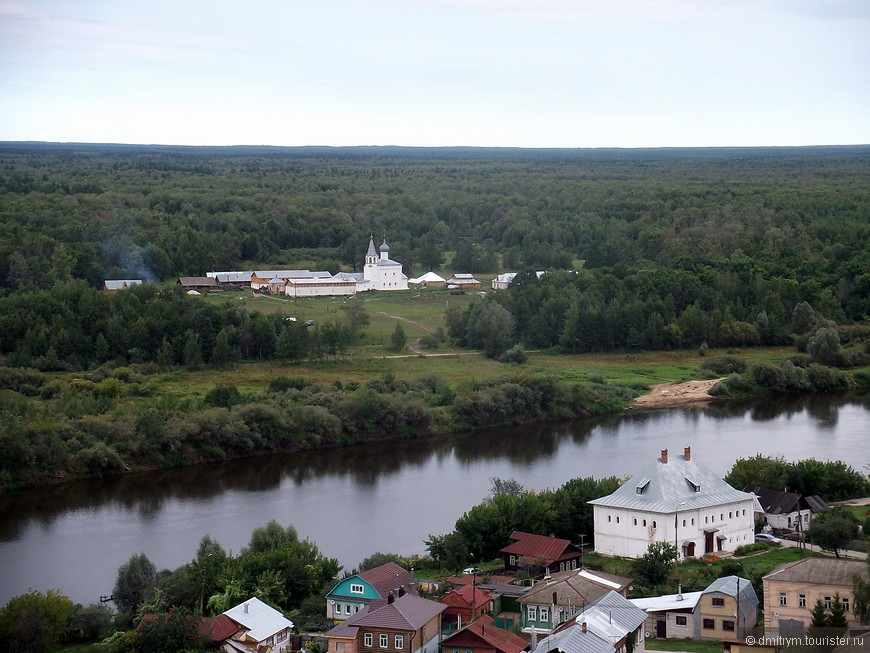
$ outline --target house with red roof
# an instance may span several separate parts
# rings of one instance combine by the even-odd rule
[[[476,619],[486,612],[491,611],[491,593],[472,583],[447,592],[439,601],[448,607],[443,614],[442,619],[449,624],[457,624],[460,628],[462,624]]]
[[[328,653],[420,653],[437,653],[441,629],[441,615],[448,606],[400,590],[399,595],[389,594],[386,600],[375,599],[325,634],[328,644]]]
[[[567,540],[553,537],[553,535],[545,536],[518,531],[514,531],[509,537],[514,542],[500,550],[504,557],[505,571],[524,572],[529,575],[546,575],[556,572],[577,569],[580,565],[582,557],[582,550]]]
[[[409,572],[394,562],[388,562],[379,566],[353,575],[339,581],[326,595],[326,617],[337,622],[349,618],[374,600],[384,600],[391,592],[397,596],[401,588],[403,593],[417,595],[418,592]]]
[[[497,627],[491,617],[485,616],[477,619],[462,629],[441,641],[441,653],[520,653],[528,648],[529,644],[526,640],[510,631]]]

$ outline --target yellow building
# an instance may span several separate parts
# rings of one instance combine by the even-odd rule
[[[725,640],[744,640],[746,634],[752,630],[757,623],[758,613],[758,599],[750,581],[736,576],[728,576],[716,580],[702,592],[695,611],[695,625],[697,636],[702,639]]]
[[[812,620],[811,611],[819,598],[828,608],[837,593],[845,610],[847,622],[851,627],[857,624],[852,596],[853,576],[857,574],[868,580],[868,566],[866,562],[826,558],[808,558],[796,562],[779,565],[769,574],[763,577],[764,609],[765,630],[769,633],[792,632],[808,627]]]

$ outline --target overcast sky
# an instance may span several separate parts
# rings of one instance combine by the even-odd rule
[[[345,145],[590,147],[870,144],[870,0],[147,0],[0,0],[0,140],[27,140],[179,144]]]

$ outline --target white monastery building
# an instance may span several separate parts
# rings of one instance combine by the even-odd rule
[[[291,270],[256,270],[245,272],[232,271],[207,273],[208,277],[215,278],[220,286],[249,285],[254,290],[267,290],[271,294],[282,294],[297,298],[305,297],[350,295],[369,290],[408,290],[408,278],[403,272],[402,264],[389,258],[389,247],[385,239],[379,249],[375,248],[373,239],[371,236],[362,273],[356,272],[340,272],[334,275],[327,271]]]
[[[377,252],[371,236],[365,260],[360,290],[408,290],[408,277],[403,273],[402,264],[389,258],[390,249],[385,239]]]
[[[710,470],[692,459],[691,448],[686,447],[682,456],[669,457],[667,449],[662,450],[660,457],[610,495],[592,501],[594,516],[595,551],[610,556],[639,557],[646,553],[650,543],[663,541],[675,545],[681,558],[734,550],[739,546],[753,543],[755,512],[763,512],[755,496],[735,489]]]

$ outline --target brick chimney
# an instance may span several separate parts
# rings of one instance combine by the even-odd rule
[[[398,590],[398,597],[401,597],[405,595],[406,593],[404,586],[400,586]]]
[[[584,633],[587,633],[587,622],[583,621],[581,625],[583,634]]]
[[[691,461],[691,447],[685,447],[684,450],[684,459],[687,461]]]
[[[661,462],[665,464],[669,463],[668,462],[668,449],[662,449],[661,452]]]
[[[395,596],[392,591],[387,595],[387,600],[388,604],[392,604],[395,600]]]

